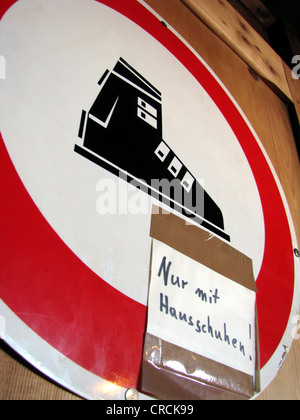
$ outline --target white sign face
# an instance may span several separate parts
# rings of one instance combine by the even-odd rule
[[[255,292],[244,287],[154,239],[149,298],[148,325],[147,331],[151,334],[180,347],[250,375],[254,377],[255,367]]]
[[[64,0],[62,5],[61,0],[29,0],[18,2],[1,23],[1,52],[7,59],[7,78],[1,82],[1,110],[0,123],[5,144],[21,179],[43,215],[67,245],[84,263],[109,284],[142,304],[147,302],[149,261],[151,244],[149,232],[153,199],[131,187],[110,172],[91,163],[74,152],[74,144],[79,142],[78,133],[82,109],[89,110],[100,90],[98,82],[106,69],[112,70],[121,56],[162,93],[162,117],[163,139],[189,170],[203,185],[222,210],[226,229],[231,238],[231,244],[253,260],[255,272],[259,273],[264,253],[264,223],[260,199],[251,169],[235,135],[220,111],[199,83],[174,56],[145,31],[124,16],[97,2],[86,0]],[[48,12],[38,14],[25,12],[41,6]],[[130,144],[125,140],[123,153],[130,153]],[[143,142],[138,156],[143,159]],[[246,185],[246,198],[241,194]],[[19,18],[26,13],[26,19]]]

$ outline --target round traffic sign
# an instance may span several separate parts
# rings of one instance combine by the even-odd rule
[[[181,186],[189,193],[197,181],[210,204],[199,224],[252,259],[258,292],[257,297],[262,385],[266,386],[274,377],[292,341],[290,318],[296,314],[298,301],[297,286],[300,265],[293,250],[298,248],[292,221],[285,197],[273,167],[259,139],[230,94],[199,55],[141,2],[114,0],[21,0],[2,2],[1,7],[1,116],[1,175],[2,203],[0,223],[1,237],[0,310],[5,320],[4,339],[21,354],[49,376],[86,398],[124,397],[124,389],[137,387],[140,368],[146,319],[151,243],[150,234],[151,208],[160,198],[151,180],[161,176],[160,166],[151,162],[164,162],[169,152],[174,154],[165,173],[175,176],[184,172]],[[133,123],[128,100],[124,106],[123,97],[129,98],[133,89],[139,93]],[[147,133],[154,131],[157,145],[151,157],[146,145]],[[186,210],[175,206],[175,212],[187,215]],[[114,143],[109,142],[108,132],[113,132]],[[145,183],[136,185],[132,182],[142,178]]]

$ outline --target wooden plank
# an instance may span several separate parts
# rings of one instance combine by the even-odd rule
[[[267,28],[274,24],[275,23],[277,19],[275,15],[270,12],[270,11],[264,4],[261,0],[240,0],[240,1],[255,17]]]
[[[268,44],[250,25],[226,0],[180,0],[187,6],[231,48],[252,68],[272,86],[278,88],[288,99],[292,100],[290,91],[283,68],[281,59]]]
[[[1,378],[0,383],[0,400],[4,401],[17,400],[81,400],[78,397],[58,386],[32,367],[0,340],[0,374]]]
[[[267,29],[251,12],[240,0],[227,0],[241,16],[243,16],[248,23],[268,42],[269,41],[269,37]]]

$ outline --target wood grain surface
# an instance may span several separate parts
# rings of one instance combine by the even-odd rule
[[[300,117],[300,81],[292,78],[290,72],[277,55],[253,35],[249,26],[242,27],[240,18],[232,13],[225,0],[145,0],[168,24],[178,31],[205,60],[229,90],[255,129],[267,152],[279,177],[288,201],[300,244],[300,166],[286,101],[287,97],[294,103]],[[81,400],[76,396],[64,390],[33,369],[0,341],[0,400],[55,400]],[[300,340],[296,340],[278,375],[270,385],[257,399],[262,400],[300,400]],[[277,87],[284,95],[279,97],[274,89],[267,84],[266,80]],[[249,44],[242,37],[246,30]],[[237,24],[240,30],[237,36]]]
[[[0,339],[0,400],[4,401],[19,400],[80,400],[80,398],[65,390],[47,378],[32,367],[13,351],[2,341]]]
[[[181,0],[187,6],[204,22],[249,65],[262,77],[272,85],[277,86],[284,95],[291,99],[290,91],[283,69],[282,60],[269,45],[250,25],[226,0]]]

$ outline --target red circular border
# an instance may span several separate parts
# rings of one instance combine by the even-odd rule
[[[0,295],[4,302],[31,328],[47,342],[79,365],[103,378],[125,387],[136,386],[140,368],[146,313],[146,308],[111,287],[92,272],[71,252],[46,221],[29,196],[12,164],[1,136],[0,147],[0,170],[2,198],[0,225],[0,264],[1,268]],[[253,134],[234,104],[214,77],[191,51],[170,31],[162,25],[154,16],[135,0],[104,0],[100,2],[114,9],[133,21],[153,36],[173,54],[201,84],[222,112],[238,139],[252,169],[260,195],[263,208],[266,236],[264,259],[257,283],[258,291],[257,298],[260,342],[261,367],[265,366],[272,356],[280,343],[287,326],[291,310],[294,290],[294,269],[293,248],[288,220],[279,190],[269,166]],[[15,0],[2,0],[0,7],[1,18]]]

